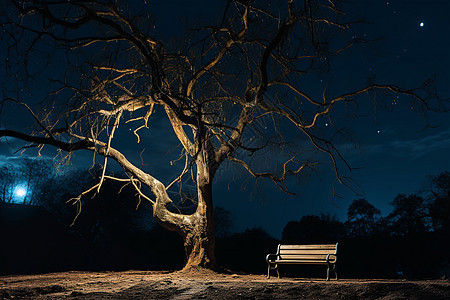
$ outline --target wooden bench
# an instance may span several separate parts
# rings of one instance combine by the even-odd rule
[[[268,254],[266,258],[268,269],[267,278],[270,278],[270,270],[276,270],[279,278],[280,278],[279,265],[284,264],[305,264],[326,265],[328,266],[327,273],[327,281],[329,280],[330,268],[334,271],[337,281],[338,277],[336,271],[337,251],[338,243],[334,244],[326,244],[304,245],[283,245],[279,244],[277,250],[277,254]]]

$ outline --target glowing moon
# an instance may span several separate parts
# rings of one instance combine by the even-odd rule
[[[16,194],[18,197],[22,197],[26,194],[26,190],[23,188],[17,188],[16,193]]]

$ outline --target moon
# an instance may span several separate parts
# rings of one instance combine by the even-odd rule
[[[20,187],[18,189],[17,187],[15,194],[16,192],[16,196],[21,197],[22,197],[26,194],[26,190],[24,188]]]

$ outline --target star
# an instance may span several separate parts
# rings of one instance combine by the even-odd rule
[[[422,22],[418,25],[421,27],[424,27],[424,22]]]

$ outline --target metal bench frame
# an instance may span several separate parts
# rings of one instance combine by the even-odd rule
[[[305,245],[284,245],[280,244],[278,245],[276,254],[268,254],[266,257],[266,261],[268,266],[267,277],[269,279],[271,270],[276,270],[279,279],[280,278],[279,267],[280,264],[306,264],[327,265],[327,282],[330,278],[330,268],[334,273],[337,281],[338,277],[336,269],[338,243],[334,244],[327,244]]]

